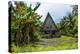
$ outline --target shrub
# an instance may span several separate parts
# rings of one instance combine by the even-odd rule
[[[32,36],[33,41],[39,41],[40,37],[40,33],[36,31],[37,32],[33,32],[33,38]]]

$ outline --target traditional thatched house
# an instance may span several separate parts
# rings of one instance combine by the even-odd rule
[[[57,27],[55,23],[49,13],[48,13],[46,18],[42,26],[42,31],[44,35],[44,37],[50,37],[48,38],[56,37],[60,37],[58,28]]]

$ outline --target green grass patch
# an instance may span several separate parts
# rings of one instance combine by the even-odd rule
[[[77,39],[70,37],[69,37],[63,36],[65,37],[58,38],[48,39],[48,41],[49,42],[46,42],[46,45],[41,45],[39,44],[40,42],[37,44],[30,44],[24,45],[20,47],[18,46],[14,46],[16,45],[12,44],[12,50],[11,48],[12,51],[17,53],[18,52],[35,52],[39,51],[37,52],[43,51],[47,51],[60,50],[64,50],[77,49],[78,48],[78,44]],[[54,44],[51,46],[46,46],[48,44]],[[43,42],[44,44],[45,42],[45,41]],[[49,43],[50,40],[51,43]],[[53,45],[56,44],[55,46]],[[47,40],[46,38],[46,41],[47,41]],[[54,42],[54,40],[55,40],[55,41]]]
[[[60,38],[56,38],[54,39],[61,40],[65,40],[63,41],[67,40],[66,41],[69,40],[74,39],[71,37],[67,36],[63,36]]]

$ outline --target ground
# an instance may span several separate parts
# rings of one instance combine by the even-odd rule
[[[29,52],[42,51],[47,51],[60,50],[64,50],[77,49],[79,47],[77,46],[78,44],[77,38],[73,38],[68,36],[63,36],[65,37],[57,38],[45,39],[46,38],[42,39],[41,37],[40,41],[35,43],[36,44],[31,44],[31,43],[22,47],[16,47],[16,46],[11,49],[15,52]]]
[[[60,37],[62,38],[58,38],[46,39],[47,38],[39,39],[41,40],[37,43],[45,47],[52,46],[56,46],[66,44],[74,45],[72,44],[75,43],[77,41],[76,38],[64,37]]]

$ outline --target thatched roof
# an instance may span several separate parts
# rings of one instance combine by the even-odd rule
[[[49,18],[50,18],[53,24],[57,31],[58,29],[54,21],[49,13],[49,11],[44,22],[42,26],[44,29],[44,26],[46,22],[48,19]]]

